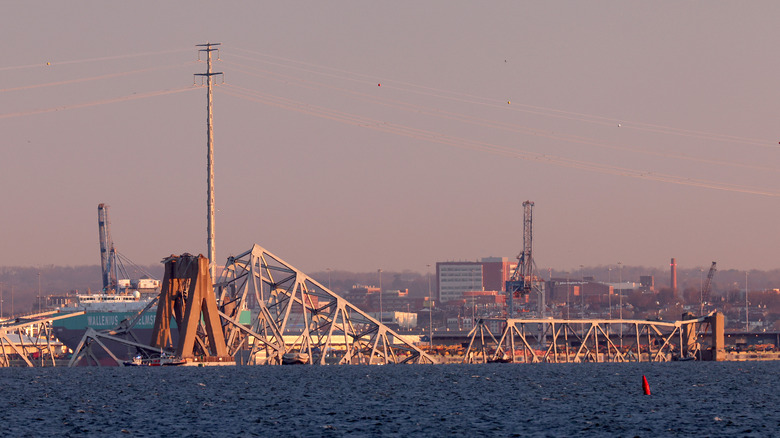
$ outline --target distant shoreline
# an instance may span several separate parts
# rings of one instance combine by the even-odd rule
[[[780,352],[726,352],[724,361],[755,361],[776,360],[780,360]]]

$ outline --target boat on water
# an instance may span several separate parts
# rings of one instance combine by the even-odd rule
[[[173,356],[163,354],[157,357],[145,358],[139,355],[135,356],[132,360],[122,362],[124,366],[148,366],[152,367],[163,366],[175,366],[184,365],[186,362],[180,358]]]
[[[290,365],[307,364],[309,361],[309,355],[305,353],[295,352],[285,353],[282,357],[282,365]]]

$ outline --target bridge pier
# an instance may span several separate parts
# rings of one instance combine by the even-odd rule
[[[707,324],[709,323],[711,330],[711,347],[707,350],[703,351],[702,360],[709,361],[720,361],[725,360],[725,338],[724,334],[725,330],[725,319],[723,314],[719,312],[714,312],[705,318]]]
[[[694,321],[694,323],[684,325],[682,328],[682,337],[683,341],[682,346],[682,357],[688,357],[691,355],[695,355],[700,352],[700,348],[697,337],[697,325]],[[682,315],[682,320],[685,321],[697,319],[691,312],[687,312]],[[696,358],[700,358],[700,356]]]

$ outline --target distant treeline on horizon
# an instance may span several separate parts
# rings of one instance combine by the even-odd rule
[[[27,302],[32,303],[40,290],[42,296],[55,294],[97,292],[102,289],[101,270],[100,265],[78,266],[61,266],[47,265],[38,267],[0,267],[0,293],[4,297],[5,305],[9,305],[11,289],[13,288],[16,302],[22,305]],[[608,266],[584,267],[571,271],[541,268],[537,274],[546,280],[550,277],[578,279],[592,277],[594,281],[616,283],[620,280],[627,282],[638,282],[640,276],[653,275],[656,290],[670,287],[670,272],[655,268],[624,266],[619,270],[613,265],[610,270]],[[378,271],[356,272],[343,270],[305,272],[317,281],[337,292],[351,289],[355,285],[370,285],[375,286],[379,285]],[[410,295],[428,296],[428,274],[424,272],[405,271],[382,271],[382,287],[386,290],[409,290]],[[712,290],[715,295],[745,288],[746,271],[730,270],[717,270],[713,279]],[[780,289],[780,268],[769,271],[750,270],[747,276],[748,288],[752,290]],[[699,288],[702,281],[706,279],[708,269],[678,269],[678,289]],[[163,265],[157,264],[126,267],[130,279],[149,278],[162,279]],[[435,294],[435,269],[431,267],[431,286]]]

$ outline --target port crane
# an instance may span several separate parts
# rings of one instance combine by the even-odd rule
[[[115,294],[121,288],[117,279],[119,274],[124,279],[130,278],[129,272],[125,265],[125,263],[137,273],[139,272],[147,278],[153,278],[153,276],[142,267],[137,265],[131,260],[122,254],[115,250],[110,228],[109,211],[109,206],[103,202],[98,205],[98,215],[99,237],[101,261],[102,282],[103,286],[102,293],[107,294]]]
[[[508,294],[515,298],[529,293],[532,288],[533,265],[532,250],[532,210],[534,203],[530,201],[526,201],[522,204],[524,209],[523,230],[523,249],[517,257],[518,262],[516,267],[510,278],[506,283],[506,290]]]
[[[538,306],[539,316],[543,317],[545,306],[544,292],[539,288],[534,274],[535,266],[532,253],[533,226],[532,213],[534,202],[526,200],[523,204],[524,215],[523,220],[523,249],[517,257],[518,263],[509,280],[505,282],[505,287],[509,304],[509,317],[512,318],[513,308],[513,299],[526,295],[535,290],[538,295]]]
[[[110,230],[110,226],[108,209],[108,205],[102,203],[98,205],[98,215],[99,235],[101,262],[101,266],[103,289],[104,293],[112,293],[116,291],[117,287],[117,261]]]
[[[711,288],[712,280],[717,269],[715,260],[713,261],[709,270],[706,280],[702,289],[701,296],[701,308],[700,313],[703,314],[703,308],[705,302],[709,301],[709,296]]]

